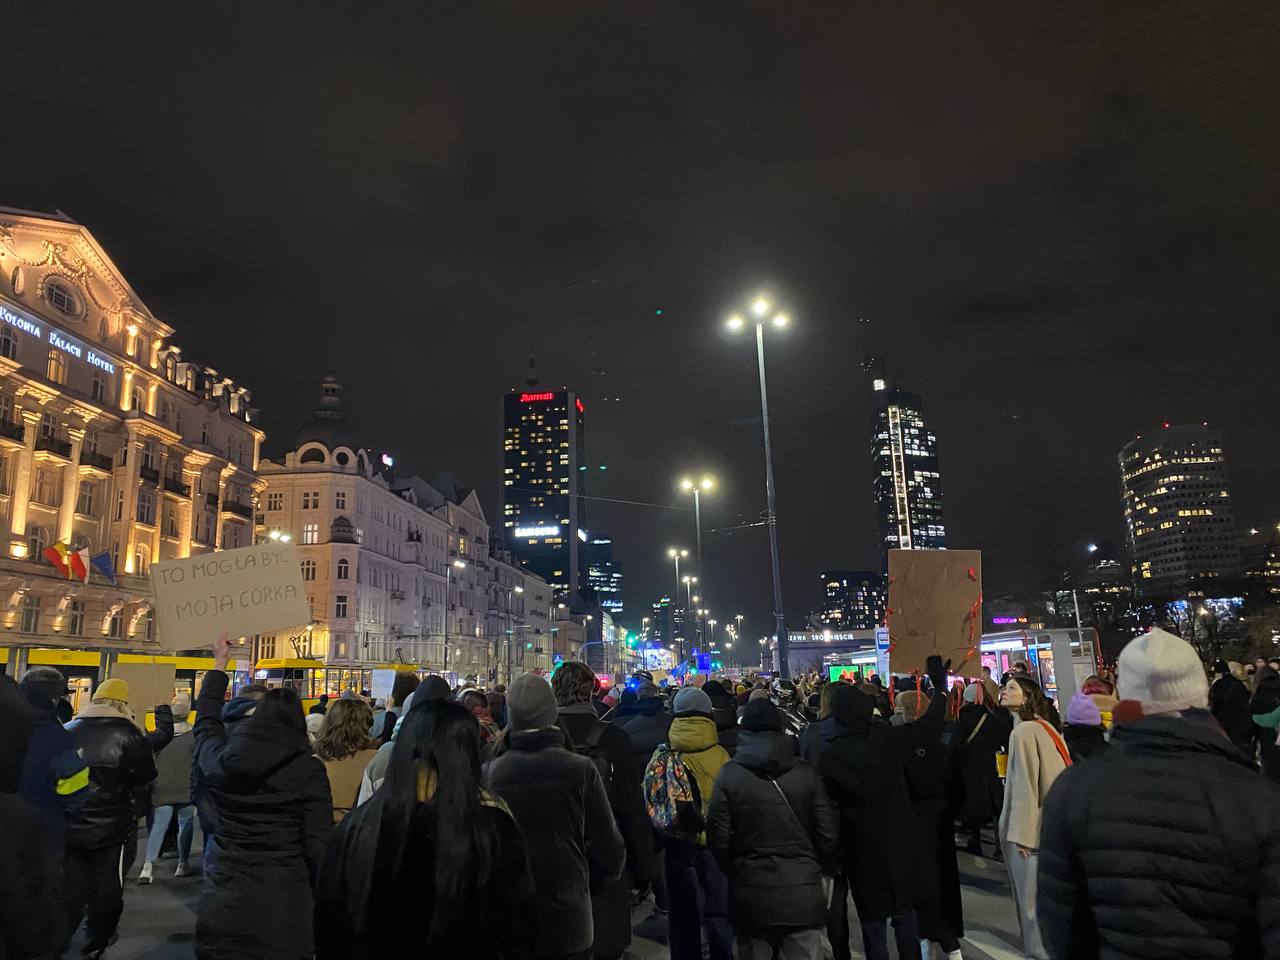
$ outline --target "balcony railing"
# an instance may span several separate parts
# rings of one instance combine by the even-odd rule
[[[252,519],[252,507],[249,505],[230,500],[225,500],[222,504],[221,509],[225,512],[235,515],[247,520]]]
[[[109,473],[113,470],[113,460],[111,456],[96,452],[82,449],[80,455],[80,463],[83,465],[93,467]]]
[[[180,480],[170,477],[165,477],[163,483],[163,487],[166,492],[174,493],[185,498],[189,498],[191,494],[191,489],[189,484],[184,483]]]
[[[24,437],[24,424],[7,421],[0,421],[0,437],[6,438],[21,442]]]
[[[63,440],[54,436],[48,436],[37,439],[35,446],[35,450],[49,452],[61,457],[69,459],[71,454],[71,445],[69,441]]]
[[[142,466],[139,470],[140,479],[153,484],[158,484],[160,477],[158,469]]]

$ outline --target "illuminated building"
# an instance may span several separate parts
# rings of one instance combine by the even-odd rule
[[[584,589],[587,570],[585,559],[588,536],[585,501],[584,405],[572,390],[544,390],[532,376],[525,389],[507,392],[502,399],[503,443],[501,502],[505,540],[518,562],[551,584],[558,597],[574,594]]]
[[[491,541],[489,526],[474,490],[461,486],[446,472],[432,481],[397,475],[394,457],[364,446],[342,412],[340,383],[332,372],[322,378],[320,404],[279,462],[264,459],[259,468],[265,484],[259,519],[265,530],[289,534],[296,543],[312,621],[305,631],[259,637],[257,658],[309,658],[325,664],[315,678],[331,693],[368,686],[368,670],[395,662],[469,678],[500,677],[550,665],[550,589],[546,583],[517,565]]]
[[[869,630],[881,625],[884,618],[882,593],[884,577],[879,573],[871,571],[828,571],[819,575],[824,591],[824,600],[818,620],[820,626],[843,630]]]
[[[1206,582],[1239,572],[1241,558],[1237,541],[1221,432],[1206,425],[1165,425],[1162,429],[1129,442],[1119,453],[1127,544],[1135,588],[1139,597],[1174,595],[1190,589],[1211,589]]]
[[[1243,565],[1243,575],[1250,594],[1254,599],[1275,602],[1280,599],[1280,524],[1272,524],[1261,530],[1254,528],[1246,531],[1241,541],[1241,550]]]
[[[616,618],[623,614],[623,599],[622,595],[623,575],[621,566],[613,557],[611,539],[597,537],[589,541],[588,583],[591,589],[595,592],[596,600],[600,607]]]
[[[673,652],[678,654],[686,643],[685,628],[685,610],[665,595],[652,604],[649,637],[651,647],[669,647]]]
[[[920,396],[902,390],[886,378],[883,358],[869,357],[862,366],[870,377],[872,407],[871,446],[874,474],[873,489],[876,502],[882,561],[887,571],[887,551],[891,549],[945,549],[941,486],[936,437],[925,425]]]
[[[254,504],[262,485],[256,472],[262,435],[247,390],[219,370],[185,355],[173,341],[175,330],[149,311],[89,231],[66,217],[0,208],[0,516],[8,535],[0,570],[0,618],[8,644],[156,653],[149,572],[151,562],[253,544]],[[42,554],[58,542],[96,554],[108,552],[119,580],[115,585],[95,570],[86,583],[62,577]]]

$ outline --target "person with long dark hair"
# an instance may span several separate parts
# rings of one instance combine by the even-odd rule
[[[409,956],[467,957],[471,960],[524,957],[532,951],[536,926],[533,886],[522,836],[505,804],[482,785],[479,728],[469,710],[454,702],[425,700],[405,715],[381,789],[343,821],[330,846],[321,873],[316,908],[317,956],[320,960]]]
[[[1000,693],[1000,704],[1009,711],[1014,725],[1009,741],[1009,753],[1002,809],[998,824],[999,840],[1003,849],[1026,955],[1034,960],[1048,960],[1037,917],[1037,881],[1042,813],[1044,802],[1053,783],[1071,763],[1069,748],[1050,719],[1050,706],[1039,685],[1029,676],[1011,673]]]
[[[313,955],[313,891],[332,824],[332,800],[324,765],[313,756],[307,736],[301,702],[292,688],[270,688],[245,717],[228,730],[222,718],[230,645],[225,635],[214,646],[214,669],[205,674],[197,704],[195,760],[204,774],[218,817],[212,864],[206,870],[197,917],[195,953],[198,960],[309,960]]]

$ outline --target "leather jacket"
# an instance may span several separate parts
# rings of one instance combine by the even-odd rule
[[[152,746],[131,720],[109,709],[92,704],[66,726],[89,769],[89,785],[72,809],[67,812],[67,845],[71,850],[89,851],[122,843],[136,827],[139,803],[145,798],[146,789],[156,777]]]

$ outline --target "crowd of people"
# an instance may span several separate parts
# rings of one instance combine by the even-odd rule
[[[644,673],[609,691],[583,662],[565,662],[550,679],[531,673],[488,691],[401,673],[386,704],[355,696],[323,699],[308,715],[294,690],[251,684],[230,695],[223,639],[192,706],[183,696],[156,708],[154,733],[135,724],[124,682],[106,679],[73,721],[58,717],[67,685],[59,671],[42,667],[0,682],[0,811],[6,826],[0,857],[0,958],[62,957],[83,924],[82,954],[99,958],[114,942],[123,907],[122,883],[137,855],[140,820],[148,823],[138,883],[203,872],[195,934],[196,957],[286,959],[430,956],[616,960],[638,934],[667,943],[673,960],[849,960],[855,934],[869,960],[923,956],[961,957],[965,926],[960,884],[959,851],[1004,862],[1025,954],[1038,960],[1092,957],[1280,958],[1280,663],[1213,664],[1213,685],[1192,646],[1157,629],[1126,645],[1115,678],[1094,676],[1055,705],[1023,662],[1002,677],[955,678],[937,656],[910,677],[721,681],[664,689]],[[190,858],[197,821],[204,841],[199,865]],[[169,845],[176,854],[172,875],[160,863]],[[650,915],[633,927],[633,911],[651,902]]]

